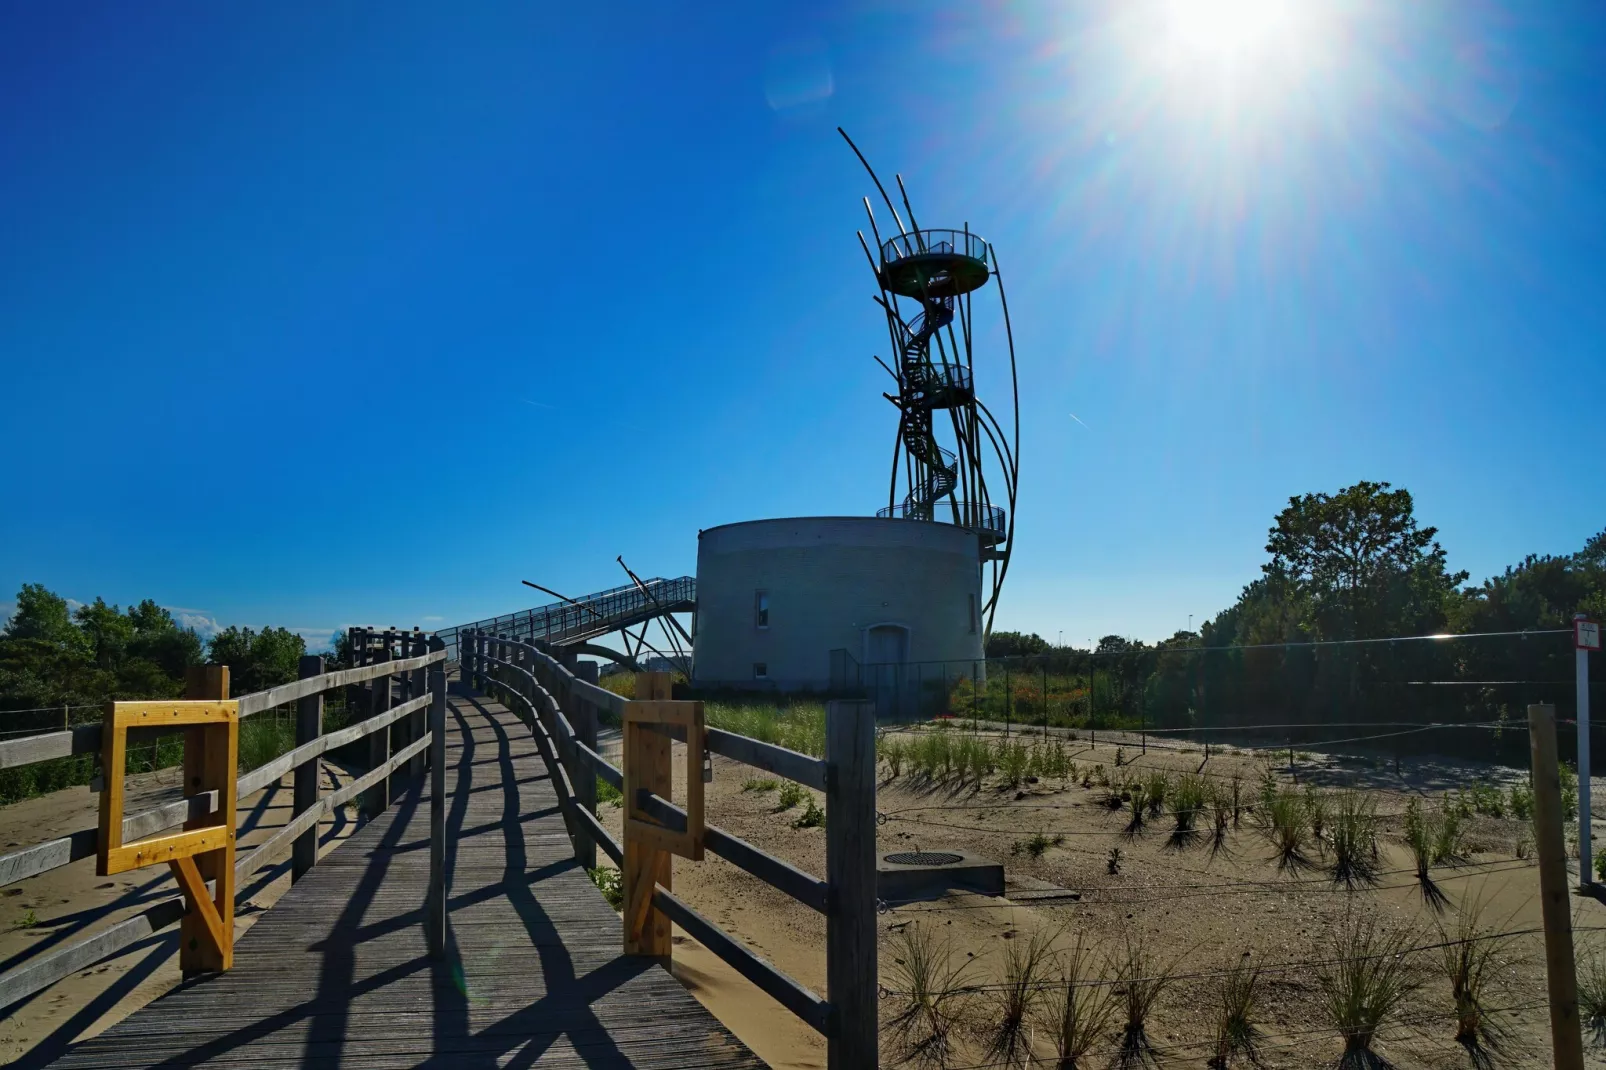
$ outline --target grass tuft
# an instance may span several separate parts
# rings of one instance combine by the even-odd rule
[[[953,1032],[959,1021],[965,999],[963,989],[972,960],[955,958],[949,939],[938,940],[932,930],[915,921],[892,938],[893,963],[888,971],[893,982],[893,1015],[884,1026],[899,1057],[920,1065],[943,1066],[952,1052]]]
[[[1028,839],[1015,841],[1011,849],[1011,854],[1017,856],[1025,854],[1033,858],[1040,858],[1051,847],[1063,846],[1064,840],[1064,835],[1049,836],[1040,830]]]
[[[778,780],[771,778],[750,778],[744,780],[741,790],[745,792],[755,792],[762,793],[777,790],[780,785]]]
[[[1141,936],[1128,932],[1119,954],[1116,973],[1123,1025],[1116,1065],[1123,1068],[1158,1066],[1160,1057],[1147,1035],[1147,1025],[1160,996],[1171,983],[1175,973],[1174,964],[1162,964],[1158,957],[1149,950]]]
[[[1306,806],[1303,799],[1292,790],[1280,790],[1274,792],[1261,813],[1265,830],[1273,845],[1278,868],[1285,871],[1308,868],[1312,865],[1306,853],[1309,834]]]
[[[599,777],[596,781],[596,796],[598,804],[610,803],[617,806],[622,804],[623,795],[620,789]]]
[[[1332,855],[1331,872],[1333,880],[1351,890],[1360,885],[1376,885],[1378,872],[1377,826],[1375,798],[1357,792],[1348,792],[1339,796],[1333,808],[1330,833]]]
[[[1475,1065],[1490,1062],[1489,1053],[1496,1053],[1511,1032],[1487,1005],[1486,993],[1500,966],[1500,958],[1513,938],[1482,922],[1484,900],[1479,896],[1464,901],[1455,926],[1449,929],[1440,921],[1440,968],[1450,983],[1456,1021],[1455,1040],[1466,1048]]]
[[[1264,1035],[1254,1021],[1261,976],[1259,968],[1250,964],[1248,952],[1223,975],[1218,991],[1214,1025],[1214,1054],[1207,1064],[1220,1070],[1226,1070],[1237,1062],[1260,1066],[1260,1043]]]
[[[1058,1057],[1057,1070],[1082,1070],[1091,1049],[1108,1030],[1117,1009],[1115,996],[1102,975],[1101,965],[1078,933],[1075,944],[1058,958],[1059,989],[1057,1003],[1050,1024]]]
[[[1580,957],[1576,973],[1579,1011],[1582,1023],[1590,1031],[1592,1039],[1597,1045],[1606,1044],[1606,956],[1599,947],[1594,947]]]
[[[1024,1067],[1033,1062],[1032,1027],[1036,1017],[1035,1011],[1043,996],[1043,976],[1050,964],[1050,934],[1039,931],[1026,940],[1015,940],[1009,944],[1005,953],[1004,979],[1001,985],[989,990],[989,1024],[986,1029],[986,1061],[1005,1068]]]
[[[1342,1070],[1381,1070],[1391,1065],[1372,1049],[1377,1034],[1418,987],[1409,974],[1404,954],[1413,942],[1410,930],[1383,931],[1376,916],[1356,913],[1353,909],[1347,912],[1332,940],[1332,964],[1319,974],[1323,1012],[1344,1041],[1344,1051],[1337,1065]]]
[[[1171,845],[1179,847],[1188,845],[1196,839],[1198,834],[1197,824],[1200,813],[1205,809],[1208,791],[1204,778],[1193,774],[1183,774],[1168,794],[1167,804],[1175,824],[1171,837]]]

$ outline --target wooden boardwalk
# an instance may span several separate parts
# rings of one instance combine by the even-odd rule
[[[764,1066],[658,964],[621,954],[621,923],[575,862],[546,769],[526,727],[500,704],[454,690],[447,719],[449,960],[428,959],[422,925],[429,856],[427,778],[325,858],[238,941],[232,971],[187,982],[55,1062],[59,1067],[171,1067],[214,1064],[261,1070],[285,1067],[578,1067],[599,1068],[760,1067]]]

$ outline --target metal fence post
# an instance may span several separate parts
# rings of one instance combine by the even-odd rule
[[[876,929],[877,873],[876,859],[875,708],[873,702],[836,700],[828,703],[826,720],[827,804],[826,836],[828,897],[827,932],[827,996],[831,1009],[827,1064],[833,1070],[876,1070],[878,1062],[878,975]]]
[[[1554,707],[1548,704],[1535,704],[1528,707],[1535,814],[1534,818],[1544,934],[1554,1065],[1558,1070],[1583,1070],[1582,1040],[1578,1006],[1574,951],[1572,935],[1562,807]]]
[[[429,952],[432,957],[443,958],[446,950],[446,918],[447,892],[445,880],[445,803],[446,781],[445,736],[446,680],[444,664],[438,663],[430,668],[428,684],[431,697],[429,709],[431,797],[430,814],[430,873],[426,920],[426,935]],[[444,650],[444,644],[437,639],[430,644],[433,649]]]
[[[322,759],[314,758],[296,767],[294,771],[293,802],[294,816],[298,817],[317,804],[319,774]],[[298,700],[295,742],[298,747],[314,741],[321,736],[325,697],[320,693]],[[292,853],[292,882],[298,880],[315,866],[317,860],[318,830],[316,823],[294,841]],[[317,655],[304,655],[298,661],[298,678],[303,679],[322,675],[325,669],[324,657]]]

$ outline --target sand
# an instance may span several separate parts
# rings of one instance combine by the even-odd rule
[[[1216,972],[1245,954],[1264,965],[1325,958],[1328,939],[1348,908],[1375,914],[1391,926],[1413,926],[1420,944],[1438,940],[1433,914],[1424,906],[1397,830],[1406,799],[1483,777],[1518,778],[1521,772],[1450,760],[1405,762],[1403,780],[1389,766],[1311,755],[1300,775],[1337,791],[1351,782],[1372,792],[1385,816],[1379,887],[1346,894],[1318,868],[1290,876],[1279,872],[1250,814],[1229,834],[1225,852],[1170,845],[1168,818],[1158,818],[1134,841],[1120,835],[1130,815],[1102,805],[1107,789],[1046,781],[1008,790],[992,778],[979,790],[918,783],[909,773],[881,784],[879,847],[965,848],[1004,863],[1009,884],[1003,900],[958,891],[930,901],[891,905],[879,920],[882,985],[900,990],[899,943],[909,925],[929,926],[968,964],[967,983],[996,984],[1007,947],[1039,930],[1057,934],[1057,947],[1078,934],[1100,949],[1115,949],[1130,932],[1184,975]],[[42,1055],[103,1029],[178,982],[175,929],[34,996],[0,1025],[0,1058]],[[824,994],[824,919],[711,854],[704,862],[674,861],[674,888],[690,904],[810,989]],[[23,949],[70,939],[173,893],[171,878],[157,871],[98,881],[88,859],[2,890],[0,924],[12,925],[32,909],[40,923],[0,933],[0,954],[12,963]],[[673,968],[688,988],[767,1063],[784,1068],[824,1067],[824,1040],[678,929]],[[1504,930],[1538,928],[1537,869],[1514,853],[1523,822],[1475,818],[1471,864],[1434,871],[1443,889],[1457,905],[1481,897],[1487,921]],[[707,798],[709,821],[810,872],[824,874],[825,829],[791,827],[796,811],[776,812],[776,791],[742,790],[756,772],[717,756]],[[1342,1048],[1319,1014],[1316,971],[1269,974],[1259,1009],[1267,1067],[1331,1066]],[[1411,957],[1422,988],[1401,1013],[1411,1024],[1387,1028],[1377,1048],[1403,1070],[1471,1066],[1468,1053],[1454,1042],[1448,988],[1430,953]],[[1510,1036],[1496,1067],[1550,1066],[1541,944],[1535,935],[1513,941],[1489,1002],[1525,1010],[1508,1018]],[[1184,976],[1162,993],[1147,1034],[1179,1066],[1205,1066],[1216,978]],[[1253,754],[1231,750],[1148,749],[1102,737],[1096,750],[1085,740],[1067,741],[1080,768],[1100,764],[1111,774],[1119,744],[1127,774],[1155,768],[1241,777],[1250,796],[1261,764]],[[0,809],[0,844],[27,844],[94,823],[94,795],[76,788]],[[975,994],[963,1009],[951,1066],[984,1063],[985,1028],[999,1016],[988,995]],[[261,813],[244,846],[283,822],[289,806],[289,781],[263,795]],[[242,927],[289,886],[282,867],[240,913]],[[1579,927],[1606,926],[1606,905],[1574,898]],[[1064,839],[1037,858],[1011,849],[1038,831]],[[168,772],[135,784],[144,799],[161,797]],[[345,814],[325,830],[326,850],[353,826]],[[902,1065],[897,1048],[884,1039],[883,1066]],[[1122,848],[1120,873],[1106,871],[1110,847]],[[881,1001],[884,1023],[899,1009],[895,995]],[[602,818],[618,833],[619,809],[607,805]],[[1580,933],[1587,953],[1606,933]],[[1589,1066],[1606,1067],[1601,1048],[1590,1048]],[[109,902],[118,906],[105,920],[87,917]],[[1046,1055],[1049,1039],[1041,1028],[1034,1039]]]

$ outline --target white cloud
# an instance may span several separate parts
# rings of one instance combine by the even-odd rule
[[[169,608],[180,627],[194,630],[202,640],[208,640],[224,629],[216,619],[203,613],[202,611],[176,609]]]

